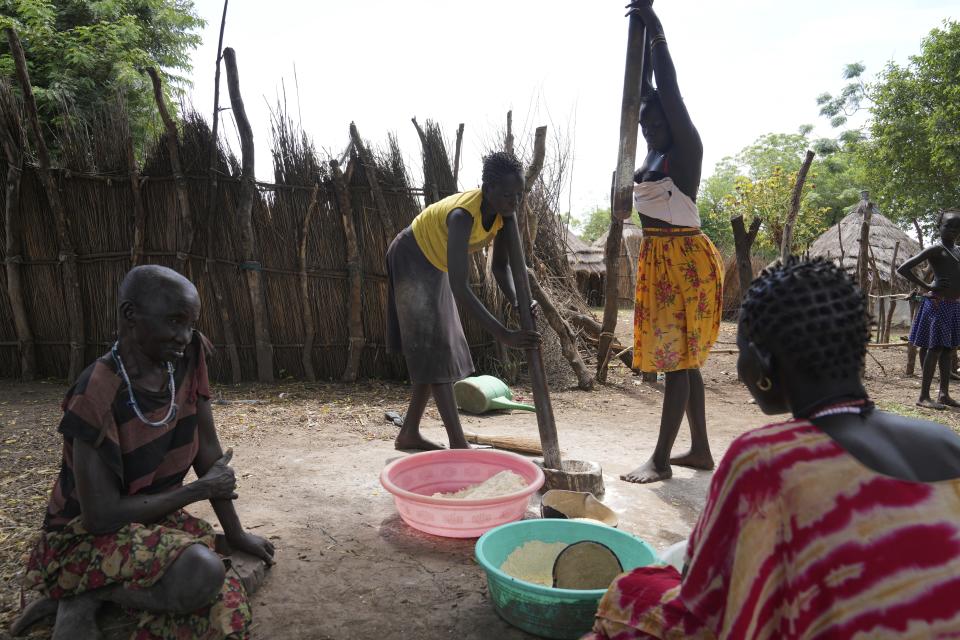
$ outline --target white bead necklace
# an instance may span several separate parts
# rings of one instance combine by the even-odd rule
[[[828,408],[813,414],[808,419],[815,419],[831,415],[846,414],[862,414],[864,409],[862,406],[843,406],[839,407]]]
[[[157,422],[149,421],[141,410],[134,395],[133,386],[126,371],[119,353],[119,343],[118,341],[113,344],[111,353],[117,365],[122,378],[127,386],[129,396],[129,400],[128,404],[132,407],[135,413],[140,420],[151,427],[164,427],[175,419],[178,411],[178,408],[174,401],[176,393],[173,364],[168,361],[165,363],[169,378],[168,385],[170,392],[169,408],[165,417],[161,420]]]

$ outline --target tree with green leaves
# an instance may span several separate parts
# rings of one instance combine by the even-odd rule
[[[572,221],[573,225],[581,239],[590,244],[591,244],[609,230],[611,221],[611,214],[609,208],[602,209],[596,206],[595,208]],[[631,219],[636,225],[640,225],[639,217],[636,212],[633,212]]]
[[[838,95],[824,94],[818,99],[822,114],[838,127],[847,123],[846,117],[864,108],[869,111],[869,119],[862,129],[846,131],[839,137],[844,149],[853,154],[861,172],[864,187],[869,189],[884,214],[905,227],[915,222],[925,235],[933,234],[937,212],[941,209],[960,206],[960,50],[960,23],[946,20],[940,29],[935,27],[923,41],[920,54],[913,56],[903,65],[891,62],[872,82],[862,81],[863,65],[847,65],[844,76],[849,82]]]
[[[191,70],[189,52],[201,42],[196,32],[205,22],[196,15],[192,0],[1,0],[0,28],[12,27],[16,30],[23,45],[40,117],[48,130],[69,114],[83,118],[88,117],[102,104],[119,94],[124,98],[135,140],[142,141],[160,129],[150,81],[142,71],[151,66],[161,70],[168,98],[178,98],[189,84],[185,74]],[[0,40],[0,75],[14,83],[14,64],[6,39]]]
[[[759,217],[763,222],[756,247],[771,254],[778,253],[794,185],[806,150],[811,148],[818,152],[802,192],[801,206],[794,235],[795,246],[799,249],[836,221],[859,196],[856,183],[849,177],[852,170],[850,159],[842,150],[809,138],[812,127],[804,124],[797,133],[771,133],[760,137],[733,157],[727,157],[718,162],[712,174],[702,182],[697,202],[704,232],[724,251],[730,251],[734,244],[730,220],[741,214],[748,226],[754,217]]]

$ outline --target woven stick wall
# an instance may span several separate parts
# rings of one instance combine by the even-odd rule
[[[184,115],[178,142],[193,217],[194,237],[188,254],[179,227],[177,191],[164,138],[149,144],[137,189],[132,188],[128,158],[129,128],[121,105],[112,103],[94,122],[76,124],[56,134],[64,142],[54,173],[62,197],[77,257],[86,341],[84,355],[86,364],[103,354],[115,338],[117,287],[131,264],[137,211],[135,191],[139,191],[144,217],[143,262],[176,267],[180,256],[185,274],[197,285],[203,306],[199,327],[218,347],[211,362],[211,376],[218,381],[232,379],[222,318],[229,317],[239,359],[241,379],[254,380],[257,374],[251,301],[241,262],[242,250],[236,214],[240,193],[240,162],[219,147],[217,193],[211,193],[209,167],[211,133],[205,120],[194,112]],[[326,160],[319,158],[311,141],[281,115],[273,124],[274,183],[259,183],[253,214],[255,245],[266,286],[275,377],[304,379],[304,305],[309,305],[316,331],[309,355],[317,380],[340,379],[348,362],[350,297],[344,225]],[[359,377],[405,379],[403,359],[385,351],[386,250],[393,238],[422,209],[423,189],[411,187],[396,140],[390,140],[385,151],[370,150],[373,166],[362,160],[355,144],[345,171],[358,248],[362,287],[363,350],[359,362]],[[23,134],[13,135],[23,159],[16,207],[6,207],[8,166],[5,154],[0,154],[0,211],[10,212],[12,225],[0,227],[0,259],[7,259],[7,227],[14,230],[27,315],[35,347],[35,376],[64,377],[69,361],[69,337],[54,220]],[[17,377],[21,374],[20,351],[5,271],[0,274],[0,377]],[[495,357],[492,340],[470,317],[462,319],[479,369]],[[0,123],[19,123],[19,104],[8,84],[0,80]],[[483,273],[474,273],[474,290],[493,310],[501,307]],[[306,297],[298,257],[305,216],[316,199],[306,238]],[[221,315],[218,304],[230,311]]]

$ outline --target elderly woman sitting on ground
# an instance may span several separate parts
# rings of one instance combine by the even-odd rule
[[[64,438],[61,472],[53,487],[41,534],[26,563],[25,587],[40,590],[47,597],[32,604],[34,611],[57,612],[53,640],[100,637],[95,617],[100,604],[110,601],[141,612],[135,637],[139,640],[186,638],[207,640],[248,637],[251,610],[239,579],[226,573],[224,563],[214,549],[214,532],[210,525],[182,510],[190,504],[210,499],[230,546],[272,563],[274,548],[269,541],[244,531],[234,508],[236,478],[229,464],[232,451],[222,452],[212,420],[206,362],[209,343],[194,327],[201,309],[196,287],[176,272],[160,266],[141,266],[130,270],[119,287],[118,338],[112,349],[88,367],[68,392],[59,429]],[[184,486],[183,479],[192,466],[199,479]],[[24,626],[37,617],[26,611],[20,621]]]
[[[960,437],[942,425],[876,411],[860,380],[868,333],[864,297],[843,271],[828,261],[791,261],[764,272],[751,286],[742,307],[738,335],[739,375],[765,414],[792,413],[793,419],[747,432],[733,442],[714,475],[704,510],[688,542],[683,576],[671,567],[641,567],[616,579],[601,602],[591,639],[674,638],[829,638],[956,638],[960,623]]]

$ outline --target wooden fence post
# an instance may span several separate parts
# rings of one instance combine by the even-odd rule
[[[388,213],[388,207],[377,177],[377,167],[372,155],[363,143],[355,123],[350,123],[350,136],[355,149],[364,168],[368,184],[371,190],[377,208],[381,216],[387,217]]]
[[[337,206],[341,217],[344,232],[349,280],[349,346],[348,361],[341,378],[341,382],[355,382],[358,376],[359,365],[365,344],[365,340],[362,316],[362,275],[358,240],[355,228],[347,183],[337,161],[331,160],[330,165]]]
[[[464,130],[464,123],[459,123],[456,136],[455,157],[453,170],[454,188],[458,190],[459,186],[458,180],[462,146]]]
[[[253,312],[258,380],[264,382],[273,382],[273,348],[270,336],[270,325],[261,266],[256,256],[252,219],[253,202],[256,195],[256,185],[253,136],[240,91],[235,51],[228,47],[223,52],[231,105],[240,135],[242,157],[241,194],[237,212],[238,216],[243,254],[242,268],[246,274]]]
[[[7,36],[17,75],[24,97],[24,101],[39,161],[38,173],[45,190],[55,221],[59,251],[65,308],[69,331],[70,352],[67,376],[71,381],[79,377],[85,362],[85,342],[82,305],[76,257],[67,219],[56,181],[52,173],[49,155],[41,130],[36,104],[32,90],[23,49],[15,30],[7,26]]]
[[[134,226],[133,241],[131,249],[131,266],[135,267],[141,264],[143,260],[145,242],[146,214],[142,199],[141,188],[141,176],[134,149],[132,135],[127,137],[126,151],[128,167],[130,171],[129,181],[134,202]]]
[[[215,70],[214,101],[211,130],[211,140],[209,152],[209,181],[207,211],[205,222],[207,230],[216,212],[217,202],[219,194],[218,147],[219,108],[221,66],[223,37],[228,6],[228,0],[224,0],[224,4],[220,27]],[[233,313],[228,307],[223,294],[224,285],[218,274],[210,269],[212,263],[213,234],[207,233],[207,258],[204,270],[209,278],[221,321],[221,329],[231,368],[231,379],[234,384],[238,384],[242,378],[239,354],[232,322]]]
[[[884,324],[882,343],[890,343],[890,331],[894,314],[897,304],[897,299],[891,296],[890,301],[890,306]],[[893,294],[895,280],[897,276],[896,271],[896,261],[899,251],[900,245],[900,241],[896,241],[892,258],[891,263],[889,286],[890,293]]]
[[[862,215],[862,220],[860,232],[858,260],[858,283],[862,291],[867,292],[869,289],[869,236],[872,213],[872,206],[868,199],[868,191],[861,191],[861,200],[858,210]]]
[[[646,27],[640,18],[632,15],[629,20],[621,111],[617,164],[612,192],[611,223],[605,249],[606,275],[606,296],[602,329],[599,341],[597,379],[605,383],[607,376],[607,368],[610,358],[610,346],[614,338],[619,307],[618,283],[620,250],[623,222],[630,217],[632,209],[632,195],[633,173],[635,169],[639,116],[646,62]]]
[[[0,121],[0,134],[8,166],[6,179],[5,220],[5,254],[7,287],[17,338],[20,363],[20,379],[25,382],[33,381],[36,373],[36,363],[34,339],[26,310],[21,274],[22,251],[19,217],[19,190],[22,171],[22,160],[21,145],[16,144],[15,139],[22,139],[22,124],[18,121],[10,124],[18,129],[16,133],[9,130],[4,123]],[[10,102],[8,113],[15,114],[13,92],[5,85],[0,90]]]
[[[156,68],[150,67],[145,70],[150,77],[153,87],[153,91],[159,114],[166,130],[166,142],[175,184],[179,209],[179,225],[175,212],[170,212],[173,219],[175,232],[175,246],[177,265],[177,270],[186,275],[189,256],[194,238],[193,223],[186,181],[181,162],[179,150],[179,136],[176,125],[166,105],[163,93],[162,83]],[[184,237],[181,243],[181,233]]]
[[[524,177],[524,186],[520,206],[517,213],[522,216],[523,226],[521,227],[525,232],[523,237],[526,255],[534,256],[534,244],[537,232],[538,221],[528,204],[529,195],[535,182],[541,173],[545,158],[545,143],[547,126],[540,126],[535,130],[533,155]]]
[[[807,150],[804,160],[798,173],[797,179],[792,194],[791,203],[784,229],[781,250],[781,261],[785,264],[792,251],[793,237],[794,228],[801,204],[801,199],[803,187],[805,183],[807,175],[815,155],[813,151]]]
[[[303,308],[304,338],[304,344],[301,359],[307,379],[313,383],[316,379],[312,358],[312,354],[316,331],[315,322],[310,304],[309,285],[309,280],[307,272],[307,248],[311,223],[319,208],[319,183],[314,186],[309,206],[305,214],[299,239],[298,260],[301,300]]]
[[[411,120],[416,130],[422,146],[423,152],[424,188],[425,204],[429,205],[440,200],[438,177],[433,174],[432,167],[432,163],[428,162],[427,158],[430,151],[428,141],[425,133],[417,121],[415,116]]]

